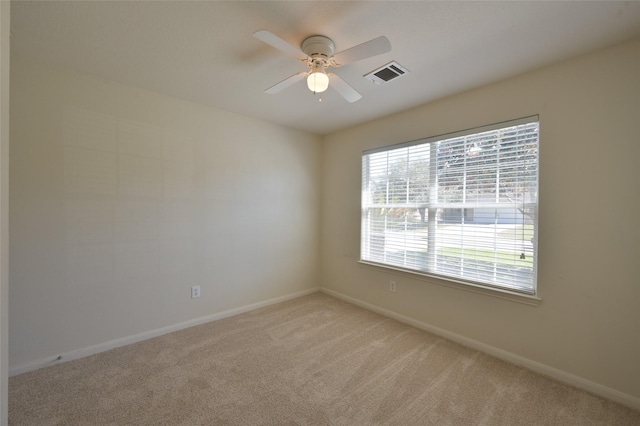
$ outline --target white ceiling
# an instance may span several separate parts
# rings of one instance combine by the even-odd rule
[[[640,1],[562,2],[534,1],[503,2],[359,1],[338,2],[320,1],[228,1],[157,1],[13,2],[11,6],[12,55],[68,68],[314,133],[324,134],[531,70],[567,58],[640,36]],[[266,28],[296,46],[308,35],[320,34],[331,37],[340,51],[382,35],[391,40],[392,52],[343,66],[333,70],[364,96],[361,100],[350,104],[331,89],[323,94],[321,104],[302,81],[276,95],[265,94],[263,90],[297,72],[307,70],[305,65],[254,38],[251,33]],[[410,69],[409,75],[379,86],[363,78],[364,74],[393,60]]]

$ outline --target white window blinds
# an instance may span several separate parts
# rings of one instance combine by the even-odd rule
[[[539,124],[537,116],[365,152],[362,158],[362,203],[361,260],[454,280],[531,294],[535,293],[536,282],[538,161]]]

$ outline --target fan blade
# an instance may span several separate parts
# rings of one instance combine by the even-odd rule
[[[342,96],[349,102],[352,103],[362,98],[362,96],[354,89],[337,75],[332,73],[329,73],[330,86]]]
[[[278,36],[274,34],[267,30],[260,30],[253,33],[253,36],[267,44],[287,54],[296,58],[306,58],[307,56],[301,49],[294,46],[289,43]]]
[[[381,36],[366,42],[355,46],[335,54],[332,59],[338,66],[375,56],[391,51],[391,45],[388,39],[383,36]]]
[[[284,80],[272,86],[265,90],[265,92],[271,94],[275,94],[294,84],[303,79],[309,72],[301,72],[291,76]]]

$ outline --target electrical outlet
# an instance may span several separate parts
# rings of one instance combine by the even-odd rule
[[[200,286],[192,286],[191,289],[191,297],[192,299],[199,298],[201,295],[201,290]]]
[[[390,281],[389,284],[389,291],[392,292],[396,292],[396,282],[394,281]]]

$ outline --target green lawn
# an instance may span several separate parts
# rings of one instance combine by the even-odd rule
[[[534,227],[530,224],[525,225],[520,225],[510,229],[502,231],[498,235],[500,238],[516,240],[530,241],[533,237],[534,231]]]
[[[527,255],[525,259],[520,259],[520,253],[518,253],[507,251],[501,251],[495,252],[491,250],[467,249],[463,250],[459,248],[445,247],[438,250],[438,255],[455,257],[459,258],[462,257],[466,260],[473,260],[489,262],[495,261],[498,263],[507,264],[509,265],[514,264],[519,267],[524,267],[533,268],[533,258],[531,255]]]

